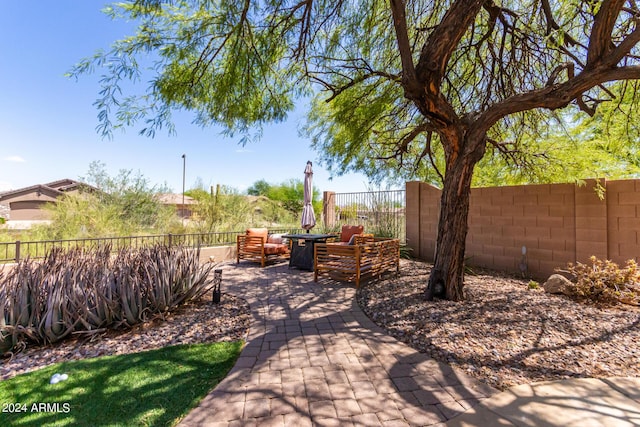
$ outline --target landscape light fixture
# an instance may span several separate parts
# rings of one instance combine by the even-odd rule
[[[186,166],[186,154],[182,154],[183,164],[183,170],[182,191],[182,221],[184,227],[186,213],[185,208],[185,188]]]

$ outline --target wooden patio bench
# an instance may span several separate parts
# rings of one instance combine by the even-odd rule
[[[355,282],[356,288],[358,288],[362,279],[381,275],[389,271],[399,271],[399,239],[376,238],[364,236],[356,239],[355,245],[341,245],[329,243],[315,245],[314,262],[314,282],[318,280],[318,275],[327,274],[333,279],[340,281]]]

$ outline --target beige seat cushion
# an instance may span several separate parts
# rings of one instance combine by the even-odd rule
[[[283,238],[281,234],[271,234],[268,236],[267,243],[282,244],[284,243]]]

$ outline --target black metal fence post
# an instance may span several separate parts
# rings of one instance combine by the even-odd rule
[[[18,239],[15,243],[15,261],[16,263],[20,261],[20,242]]]

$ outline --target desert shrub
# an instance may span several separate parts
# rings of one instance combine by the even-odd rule
[[[210,232],[226,230],[234,230],[241,229],[241,226],[250,222],[252,208],[245,196],[241,195],[235,189],[225,186],[218,186],[214,195],[201,188],[189,190],[188,194],[198,201],[193,207],[194,215],[192,219],[192,223],[197,232]]]
[[[124,249],[112,255],[109,245],[91,249],[79,248],[66,251],[55,247],[41,263],[27,258],[0,277],[0,352],[23,349],[29,341],[40,344],[56,342],[72,334],[90,334],[109,328],[128,327],[146,321],[190,300],[198,299],[212,288],[213,284],[209,274],[214,264],[199,264],[199,251],[181,247],[156,246],[134,249]]]
[[[338,211],[337,216],[341,221],[345,222],[354,221],[358,219],[358,206],[355,202],[351,204],[346,206],[336,208]]]
[[[413,249],[406,244],[401,243],[400,246],[400,258],[407,259],[413,259]]]
[[[90,186],[85,186],[77,193],[66,193],[55,202],[46,206],[51,220],[50,224],[34,227],[30,233],[33,240],[51,240],[116,236],[123,236],[162,232],[172,227],[178,219],[174,208],[163,204],[158,199],[158,194],[169,191],[166,187],[153,186],[144,176],[122,169],[117,176],[111,177],[106,172],[106,164],[99,162],[91,162],[87,176],[81,179]]]
[[[640,296],[638,293],[640,280],[640,274],[637,263],[633,260],[628,260],[624,268],[620,268],[617,264],[609,260],[601,260],[594,256],[590,257],[590,264],[577,263],[575,264],[569,263],[565,271],[573,275],[575,279],[576,287],[575,291],[577,296],[590,299],[595,301],[613,303],[620,301],[630,303],[637,302]]]
[[[298,217],[302,211],[304,198],[304,181],[297,179],[292,179],[278,184],[271,184],[263,180],[256,181],[252,186],[247,189],[247,194],[255,196],[264,196],[276,203],[294,217]],[[314,187],[313,192],[312,204],[317,217],[322,213],[322,201],[315,199],[322,194],[318,189]]]

